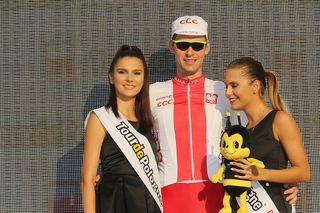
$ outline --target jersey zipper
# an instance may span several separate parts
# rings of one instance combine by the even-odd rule
[[[192,130],[192,124],[191,113],[191,109],[190,92],[191,92],[190,89],[191,89],[190,86],[190,81],[188,81],[188,117],[189,125],[190,133],[189,131],[190,143],[191,166],[191,170],[192,180],[195,180],[194,167],[193,149]]]

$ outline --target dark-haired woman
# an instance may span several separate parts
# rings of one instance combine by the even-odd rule
[[[157,166],[155,157],[156,145],[151,133],[152,127],[152,115],[150,110],[149,95],[149,75],[144,56],[138,47],[133,46],[123,45],[119,49],[115,55],[111,64],[108,74],[110,89],[109,103],[105,106],[94,110],[89,113],[86,122],[86,140],[84,148],[82,172],[82,194],[84,213],[112,213],[161,212],[161,196]],[[100,158],[102,165],[102,174],[96,186],[95,182],[99,160]]]
[[[284,183],[293,184],[300,182],[307,182],[310,178],[310,169],[299,129],[291,115],[287,112],[278,92],[278,83],[275,75],[271,72],[265,71],[261,63],[249,57],[242,57],[231,62],[228,66],[224,75],[224,79],[226,86],[226,94],[233,110],[243,110],[246,114],[248,121],[247,127],[251,135],[250,142],[251,156],[262,161],[265,165],[265,169],[256,168],[252,167],[248,161],[243,159],[233,163],[234,167],[233,170],[239,173],[238,178],[243,179],[247,179],[259,182],[271,200],[270,207],[274,204],[276,208],[273,212],[279,212],[283,213],[290,212],[292,208],[286,200],[284,193]],[[271,106],[268,106],[264,99],[265,90],[267,90]],[[291,166],[287,167],[289,161]]]

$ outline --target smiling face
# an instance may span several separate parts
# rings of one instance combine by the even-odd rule
[[[117,98],[124,100],[128,100],[132,99],[134,100],[136,96],[140,91],[143,85],[144,79],[144,66],[142,61],[136,57],[126,56],[118,59],[113,71],[109,75],[110,83],[114,85]]]
[[[260,85],[258,80],[254,80],[254,81],[247,75],[246,74],[246,68],[244,67],[240,67],[238,68],[234,68],[226,70],[224,74],[224,80],[226,87],[226,95],[230,102],[231,106],[232,109],[237,110],[243,110],[254,103],[255,98],[259,96],[259,91]]]
[[[186,77],[190,79],[192,79],[198,77],[202,75],[202,68],[205,56],[209,53],[210,47],[208,43],[206,45],[205,44],[203,49],[199,51],[195,51],[191,46],[186,50],[180,50],[172,40],[169,43],[169,48],[172,53],[175,54],[176,65],[177,71],[177,75],[181,77]],[[183,40],[185,42],[207,42],[205,36],[196,36],[182,35],[178,35],[175,37],[175,41]]]

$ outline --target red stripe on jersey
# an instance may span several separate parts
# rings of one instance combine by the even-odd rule
[[[177,167],[178,169],[177,174],[177,181],[190,180],[192,176],[191,156],[190,147],[190,139],[189,134],[190,130],[188,113],[189,115],[188,106],[188,89],[187,84],[179,84],[182,82],[174,81],[173,84],[174,109],[174,126],[176,141]]]
[[[203,179],[201,180],[206,180],[208,175],[207,176],[206,145],[206,116],[204,104],[205,91],[204,90],[204,77],[201,81],[195,84],[191,84],[191,97],[190,95],[191,103],[191,112],[192,136],[193,150],[194,168],[195,176],[196,180]]]
[[[174,111],[174,123],[176,142],[178,173],[177,181],[192,180],[193,178],[192,170],[193,170],[195,179],[198,180],[207,180],[206,155],[206,120],[204,102],[204,85],[205,77],[203,76],[191,81],[175,77],[173,81]],[[190,110],[189,107],[189,96],[190,98]],[[192,135],[192,140],[190,140],[190,135]],[[189,125],[191,121],[192,126]],[[192,151],[191,148],[191,142],[192,144]],[[190,134],[191,130],[193,134]]]

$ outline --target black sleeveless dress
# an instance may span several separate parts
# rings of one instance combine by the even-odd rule
[[[284,150],[280,142],[274,138],[273,130],[272,126],[277,110],[274,110],[265,116],[263,120],[258,123],[254,128],[248,129],[251,134],[250,139],[250,146],[251,152],[250,156],[257,159],[261,161],[265,164],[265,169],[283,169],[287,168],[288,163],[288,159]],[[280,213],[288,213],[292,211],[291,207],[285,199],[284,192],[283,184],[274,183],[259,181],[275,204]]]
[[[156,213],[161,212],[156,202],[125,156],[108,133],[102,145],[100,158],[102,165],[102,176],[100,181],[96,187],[97,194],[96,201],[96,212],[99,213]],[[151,132],[146,132],[142,129],[139,129],[139,123],[135,122],[129,121],[131,125],[148,139],[155,154],[156,152],[156,144]]]

